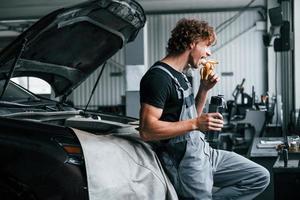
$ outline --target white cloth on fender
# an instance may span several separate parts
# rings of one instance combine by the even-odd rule
[[[173,187],[165,173],[154,151],[152,150],[150,145],[142,141],[138,138],[136,133],[118,135],[96,135],[76,129],[73,129],[81,144],[85,161],[87,177],[89,197],[90,200],[98,200],[102,199],[109,200],[139,199],[148,200],[177,200],[178,198],[176,193]]]

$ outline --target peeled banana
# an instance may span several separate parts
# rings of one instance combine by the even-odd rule
[[[212,74],[214,70],[216,64],[219,64],[219,62],[215,60],[207,60],[203,59],[201,62],[201,64],[204,66],[200,69],[201,79],[203,80],[207,80],[210,74]]]

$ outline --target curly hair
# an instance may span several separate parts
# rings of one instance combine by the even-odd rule
[[[205,21],[198,20],[194,19],[187,19],[183,18],[177,22],[176,26],[171,32],[171,36],[168,42],[168,45],[166,49],[168,54],[175,55],[177,55],[184,52],[188,48],[190,44],[200,39],[203,41],[208,41],[208,45],[212,45],[216,40],[216,34],[213,27],[209,26],[207,22]]]

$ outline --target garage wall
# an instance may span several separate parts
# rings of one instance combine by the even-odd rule
[[[264,22],[257,9],[253,9],[244,12],[240,17],[227,28],[218,33],[218,40],[217,45],[212,48],[213,54],[212,58],[221,61],[215,71],[221,76],[221,82],[211,93],[211,95],[224,94],[227,100],[232,99],[232,93],[238,83],[239,85],[244,77],[246,81],[244,85],[246,93],[251,94],[252,87],[254,84],[256,93],[259,96],[266,91],[267,86],[266,65],[266,50],[262,42],[262,36],[264,32]],[[146,47],[148,51],[148,55],[145,62],[151,64],[165,55],[165,49],[170,32],[178,20],[182,18],[200,18],[206,20],[215,27],[236,14],[236,11],[229,11],[225,12],[190,13],[186,14],[153,14],[147,16],[147,27],[148,35]],[[99,106],[113,106],[123,104],[122,98],[125,94],[126,85],[125,80],[125,51],[122,49],[118,54],[113,57],[107,64],[91,102],[89,108],[95,109]],[[79,87],[75,90],[71,96],[76,106],[84,107],[88,101],[89,96],[100,72],[100,68]]]
[[[113,106],[122,104],[122,98],[125,94],[125,75],[124,58],[125,56],[124,49],[121,49],[118,53],[109,60],[108,61],[99,82],[91,101],[89,105],[89,109],[97,109],[98,106]],[[71,94],[71,98],[76,106],[80,107],[84,107],[87,103],[95,83],[101,70],[100,66],[92,75]]]
[[[300,48],[298,44],[300,43],[300,37],[299,39],[300,30],[300,26],[299,22],[300,18],[300,11],[299,13],[300,6],[300,2],[298,1],[293,1],[294,3],[294,45],[295,43],[294,52],[295,58],[294,62],[295,70],[294,77],[295,83],[295,108],[300,110],[300,81],[299,77],[300,71]],[[300,115],[299,118],[300,120]]]
[[[232,93],[238,83],[239,85],[244,77],[246,81],[244,85],[246,93],[251,94],[252,86],[254,86],[257,95],[260,96],[261,94],[266,92],[267,84],[267,79],[266,50],[262,41],[262,36],[265,31],[265,19],[259,14],[260,8],[245,11],[232,23],[225,29],[217,33],[218,38],[217,45],[212,48],[213,53],[212,58],[219,60],[220,64],[217,66],[216,71],[221,77],[221,81],[219,85],[215,87],[211,94],[212,95],[223,94],[227,100],[233,99]],[[180,18],[198,18],[208,21],[212,26],[216,27],[239,12],[235,11],[227,11],[225,12],[215,12],[180,14],[169,14],[151,15],[147,16],[148,26],[148,49],[149,53],[148,58],[148,63],[151,64],[165,56],[165,49],[170,32]]]

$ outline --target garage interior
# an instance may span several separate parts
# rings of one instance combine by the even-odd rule
[[[147,17],[146,25],[137,37],[135,41],[129,44],[108,60],[106,66],[94,92],[92,93],[102,68],[97,69],[90,77],[67,97],[69,103],[78,108],[118,114],[139,119],[139,83],[142,76],[153,63],[164,56],[168,37],[176,22],[182,18],[199,18],[207,21],[216,28],[218,40],[216,45],[212,49],[212,58],[220,62],[216,69],[216,73],[220,75],[221,81],[212,91],[208,98],[222,94],[227,102],[228,110],[233,103],[239,106],[241,118],[232,122],[237,127],[233,130],[225,127],[220,135],[222,140],[215,147],[236,152],[266,167],[271,174],[271,184],[257,199],[263,200],[282,199],[285,193],[296,199],[299,195],[297,189],[300,185],[300,154],[300,95],[300,80],[297,76],[300,72],[300,53],[299,42],[300,26],[298,22],[300,18],[300,2],[293,0],[250,0],[246,1],[234,0],[137,0],[144,9]],[[0,51],[4,48],[19,35],[43,16],[57,9],[83,2],[83,0],[29,0],[25,1],[13,0],[0,0]],[[49,84],[33,77],[14,78],[15,82],[32,91],[46,97],[55,98]],[[286,137],[289,142],[296,142],[296,149],[291,152],[285,163],[283,154],[276,149],[277,145],[282,142]],[[195,94],[200,82],[199,71],[189,71],[188,75],[192,84]],[[292,163],[297,160],[296,166]],[[231,110],[226,115],[231,115]]]

